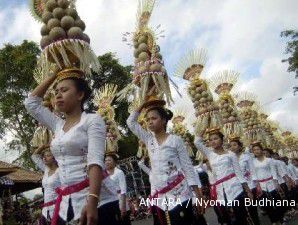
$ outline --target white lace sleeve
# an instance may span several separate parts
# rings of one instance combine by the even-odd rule
[[[143,143],[147,144],[147,142],[150,136],[151,136],[149,132],[142,128],[141,126],[137,121],[137,117],[138,119],[139,113],[137,112],[133,112],[129,117],[127,120],[127,124],[129,128]]]

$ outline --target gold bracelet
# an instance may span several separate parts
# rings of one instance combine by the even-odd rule
[[[88,196],[91,196],[97,198],[97,200],[99,200],[99,196],[95,194],[89,193]]]

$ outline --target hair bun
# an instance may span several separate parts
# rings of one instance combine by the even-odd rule
[[[173,118],[173,112],[171,110],[167,109],[165,110],[167,115],[167,119],[170,120]]]

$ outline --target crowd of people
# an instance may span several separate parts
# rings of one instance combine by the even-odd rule
[[[99,115],[85,113],[82,107],[90,94],[90,90],[85,80],[72,76],[59,80],[59,75],[53,74],[35,88],[26,100],[25,105],[30,114],[42,124],[53,132],[53,139],[49,145],[39,147],[32,155],[32,159],[40,169],[44,171],[43,183],[44,193],[44,202],[40,224],[63,224],[76,222],[92,224],[105,224],[114,225],[131,223],[131,217],[136,218],[143,213],[148,213],[145,209],[139,207],[133,202],[134,207],[128,207],[126,196],[126,182],[124,173],[116,166],[117,154],[105,154],[105,124]],[[237,200],[241,205],[233,206],[222,205],[214,207],[220,224],[249,224],[249,220],[255,224],[259,224],[257,207],[245,207],[243,198],[259,199],[263,198],[267,199],[297,198],[297,163],[294,158],[288,166],[279,160],[277,155],[262,147],[261,142],[251,143],[250,149],[245,150],[239,138],[228,139],[229,146],[224,146],[225,137],[218,128],[207,131],[209,139],[204,141],[198,136],[195,142],[197,149],[202,152],[205,157],[205,163],[199,166],[208,174],[210,199],[224,202]],[[199,204],[188,204],[193,198],[197,200],[203,199],[202,186],[199,176],[187,152],[183,139],[176,135],[167,133],[167,124],[174,114],[163,106],[150,106],[143,104],[128,117],[127,124],[129,128],[146,146],[150,161],[145,164],[141,159],[139,165],[148,174],[151,187],[150,199],[162,199],[167,202],[171,199],[179,199],[182,203],[176,206],[156,200],[150,210],[153,216],[154,224],[207,224],[204,214],[204,206]],[[295,207],[290,208],[273,206],[263,208],[273,224],[285,222],[287,212],[293,212]],[[59,112],[63,112],[64,116],[60,117],[42,104],[42,98],[54,81],[56,81],[54,103]],[[147,131],[137,122],[139,115],[144,110],[148,129]],[[71,70],[70,75],[76,74],[77,70]]]

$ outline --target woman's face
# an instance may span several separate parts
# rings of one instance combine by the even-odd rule
[[[108,155],[105,159],[105,165],[106,169],[111,169],[115,168],[116,164],[113,158],[109,156]]]
[[[78,91],[73,80],[67,79],[60,81],[57,85],[55,91],[55,104],[58,110],[61,112],[67,113],[72,111],[75,107],[80,106],[81,106],[81,102],[84,96],[84,93]]]
[[[45,165],[51,165],[56,162],[55,161],[55,160],[51,152],[50,151],[46,151],[43,155],[43,161]]]
[[[239,153],[241,149],[241,147],[238,142],[234,141],[231,141],[230,143],[230,147],[231,151],[235,153]]]
[[[252,148],[253,154],[257,157],[264,155],[263,154],[263,150],[259,147],[261,146],[253,146]]]
[[[210,134],[209,140],[209,144],[213,149],[217,149],[222,147],[223,143],[223,142],[219,135],[217,134],[212,134],[211,136]]]
[[[149,130],[153,132],[158,132],[164,129],[166,122],[166,121],[162,119],[156,110],[152,110],[147,113],[146,118],[147,125]]]

